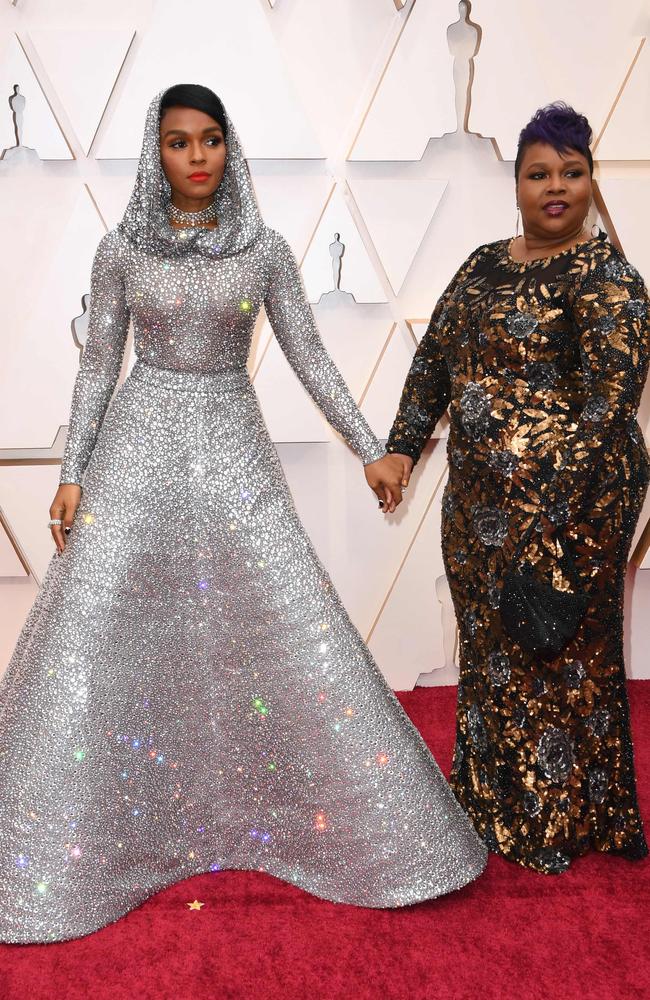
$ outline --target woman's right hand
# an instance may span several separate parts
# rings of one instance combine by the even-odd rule
[[[59,553],[64,550],[66,542],[66,535],[65,528],[71,529],[74,516],[81,500],[81,487],[76,484],[60,484],[49,510],[50,519],[61,519],[62,525],[52,525],[50,529]]]
[[[368,484],[375,493],[379,500],[382,513],[392,513],[402,501],[402,490],[408,486],[414,463],[411,457],[396,453],[387,453],[380,459],[365,466],[365,474]]]

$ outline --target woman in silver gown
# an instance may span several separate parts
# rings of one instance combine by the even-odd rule
[[[171,187],[160,164],[160,93],[150,105],[135,186],[122,223],[101,240],[93,266],[89,333],[74,391],[60,483],[84,484],[67,543],[51,561],[0,688],[0,941],[53,941],[82,936],[113,921],[162,888],[197,873],[227,869],[262,870],[326,899],[373,907],[399,907],[455,890],[481,874],[487,854],[418,732],[404,713],[349,619],[300,522],[248,377],[246,362],[256,315],[263,303],[276,336],[303,386],[366,465],[384,454],[319,340],[294,257],[283,237],[263,225],[234,127],[225,113],[226,163],[215,198],[218,228],[177,229],[170,224]],[[129,320],[133,321],[137,360],[109,406],[122,362]]]

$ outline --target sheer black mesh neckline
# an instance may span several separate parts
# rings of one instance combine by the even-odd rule
[[[591,254],[599,247],[605,245],[600,237],[592,237],[560,252],[536,260],[519,262],[512,259],[509,252],[510,239],[500,240],[481,248],[476,257],[476,263],[471,272],[473,280],[480,276],[490,285],[499,285],[506,281],[532,274],[539,282],[548,282],[558,278],[572,267],[578,257]]]

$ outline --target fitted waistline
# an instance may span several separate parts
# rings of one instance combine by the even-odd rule
[[[137,358],[129,374],[129,379],[133,381],[178,391],[194,392],[216,394],[253,388],[246,366],[238,366],[211,373],[204,373],[161,368]]]

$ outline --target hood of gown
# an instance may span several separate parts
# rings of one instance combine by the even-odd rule
[[[210,257],[230,256],[241,251],[254,242],[265,229],[254,194],[248,165],[243,155],[238,136],[226,111],[227,134],[226,139],[227,152],[224,175],[215,195],[218,223],[215,229],[175,229],[169,222],[167,207],[171,197],[171,188],[161,165],[159,129],[160,105],[166,90],[162,90],[150,103],[147,114],[142,147],[134,188],[118,230],[139,248],[174,257],[190,252],[201,252]]]

